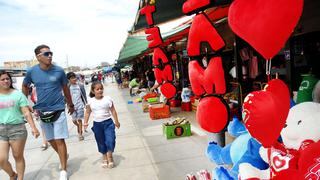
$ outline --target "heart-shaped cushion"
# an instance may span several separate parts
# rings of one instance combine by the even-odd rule
[[[264,90],[259,91],[255,91],[247,95],[243,104],[243,116],[244,122],[248,130],[252,136],[256,139],[265,147],[269,147],[275,143],[279,137],[281,131],[284,127],[289,110],[290,106],[290,100],[289,91],[285,83],[277,78],[273,80],[269,81],[267,85]]]
[[[261,54],[264,58],[269,59],[276,55],[285,44],[293,31],[302,13],[303,7],[303,0],[234,0],[229,9],[228,20],[230,26],[234,33],[246,41]]]
[[[168,99],[173,98],[175,96],[176,92],[176,87],[170,83],[165,83],[161,85],[160,89],[162,94]]]
[[[226,106],[226,103],[222,102],[225,101],[221,98],[210,96],[211,97],[206,97],[200,100],[199,104],[198,105],[196,114],[197,120],[200,126],[205,130],[212,133],[217,133],[224,129],[227,126],[229,117],[228,114],[228,110]]]

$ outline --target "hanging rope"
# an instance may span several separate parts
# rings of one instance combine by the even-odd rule
[[[271,66],[272,62],[271,64],[272,59],[271,58],[268,60],[266,60],[266,72],[268,83],[271,79],[271,74],[270,76],[271,72]]]

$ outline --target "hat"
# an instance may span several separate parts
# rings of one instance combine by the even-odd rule
[[[73,72],[68,72],[67,75],[67,79],[69,79],[73,77],[76,77],[76,74]]]

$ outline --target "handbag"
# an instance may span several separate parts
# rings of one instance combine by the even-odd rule
[[[42,122],[43,121],[45,123],[50,123],[54,122],[59,118],[61,114],[64,110],[59,110],[57,111],[39,111],[39,116]]]

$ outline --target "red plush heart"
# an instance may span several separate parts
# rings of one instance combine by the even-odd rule
[[[235,0],[231,5],[229,9],[228,20],[231,29],[240,37],[246,41],[261,54],[264,58],[269,59],[276,55],[285,44],[293,31],[301,15],[303,8],[303,0]]]
[[[227,126],[228,122],[228,110],[224,102],[222,101],[224,100],[217,97],[212,96],[210,97],[206,97],[200,100],[200,102],[197,108],[196,116],[199,124],[203,129],[209,132],[216,133],[220,132],[222,130]]]
[[[162,94],[168,99],[173,98],[175,96],[176,92],[176,87],[170,83],[165,83],[161,85],[160,89]]]
[[[320,173],[320,142],[318,142],[316,143],[310,144],[308,147],[301,151],[300,158],[298,164],[299,170],[299,174],[305,178],[303,179],[319,179]]]
[[[270,147],[278,138],[283,127],[284,127],[290,106],[290,100],[289,91],[285,83],[278,79],[274,79],[269,81],[265,89],[261,91],[255,91],[251,93],[247,96],[243,105],[243,111],[244,121],[247,128],[251,135],[255,138],[265,147]]]

